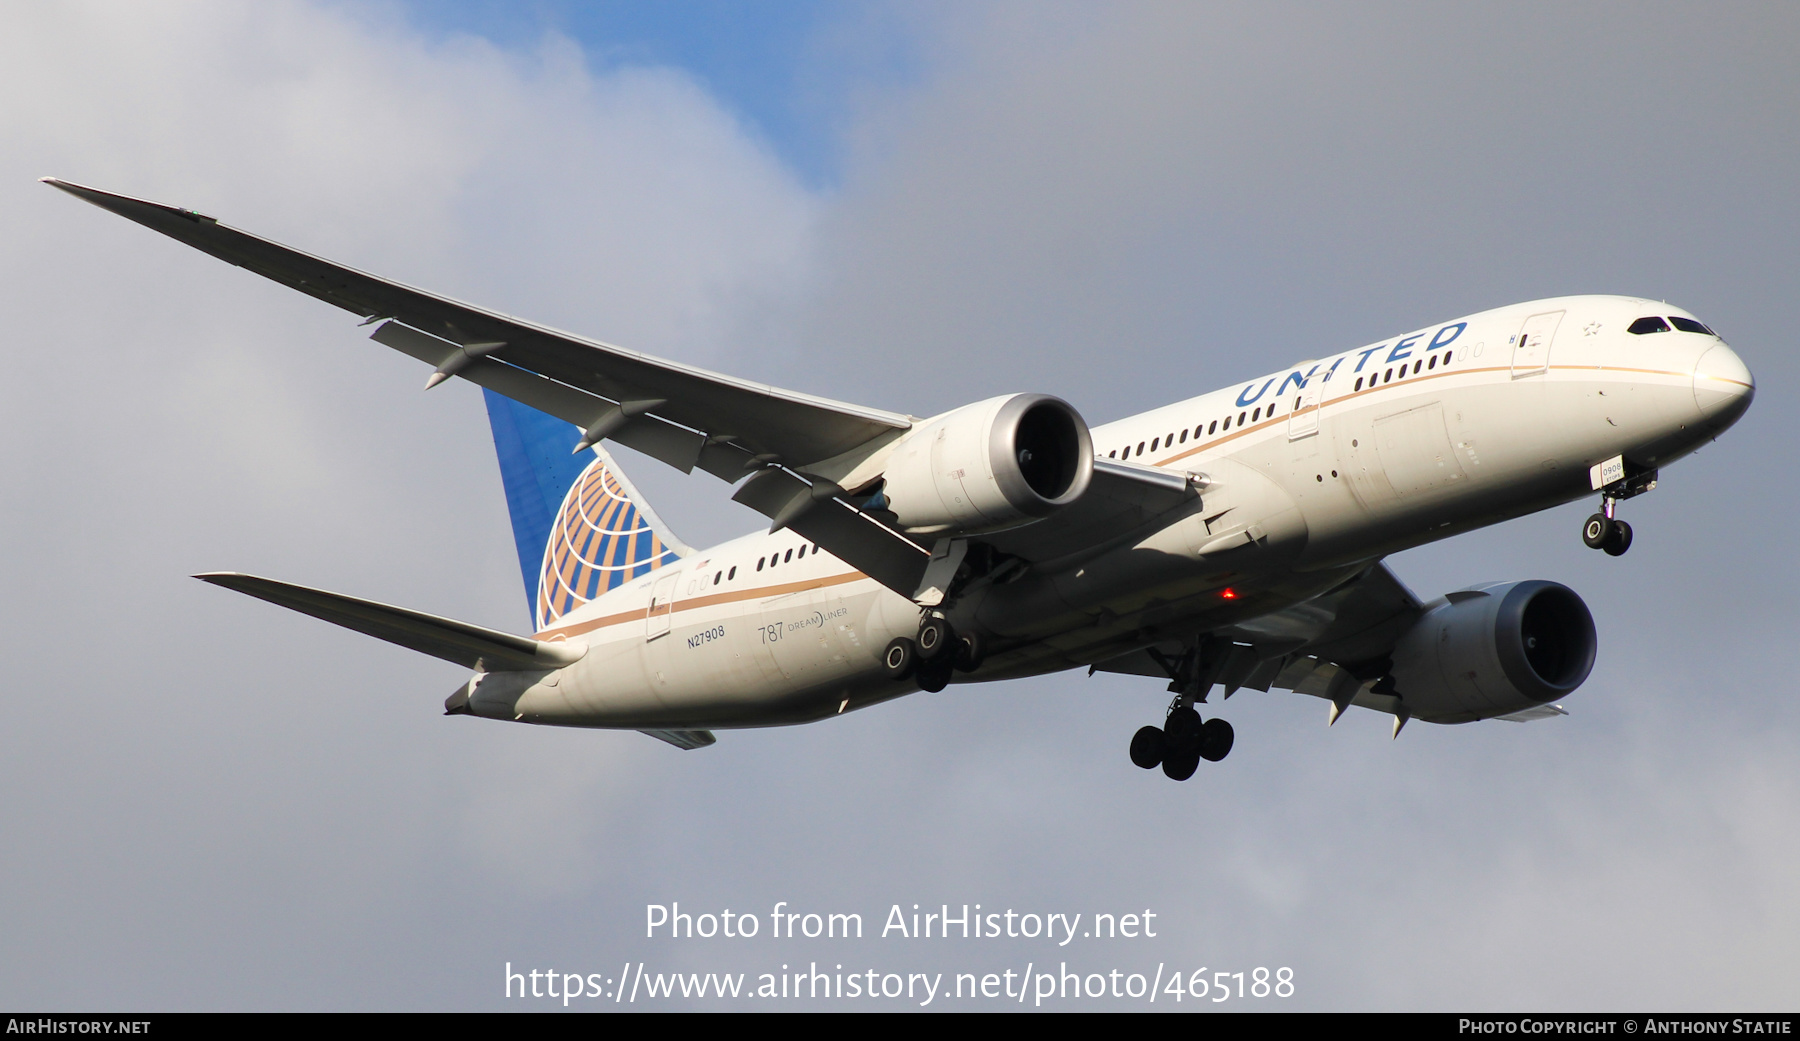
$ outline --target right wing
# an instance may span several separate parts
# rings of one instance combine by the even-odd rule
[[[1313,599],[1212,633],[1218,644],[1218,661],[1209,679],[1225,687],[1226,698],[1240,687],[1266,691],[1273,687],[1324,698],[1333,703],[1332,719],[1350,704],[1395,714],[1400,699],[1380,688],[1395,644],[1421,615],[1422,604],[1384,563],[1376,563]],[[1092,666],[1092,671],[1168,677],[1165,662],[1184,649],[1177,644],[1143,649]]]

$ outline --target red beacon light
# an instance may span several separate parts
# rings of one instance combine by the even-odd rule
[[[1229,600],[1237,599],[1238,596],[1232,588],[1227,587],[1220,594],[1222,599]]]

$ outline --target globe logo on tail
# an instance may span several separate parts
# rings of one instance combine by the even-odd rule
[[[677,552],[663,543],[604,460],[597,457],[570,487],[554,521],[546,543],[534,611],[539,632],[600,594],[677,559]]]

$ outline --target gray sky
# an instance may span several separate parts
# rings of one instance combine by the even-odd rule
[[[1250,1007],[1317,1009],[1789,1009],[1800,964],[1800,733],[1790,492],[1778,469],[1796,419],[1791,331],[1800,154],[1800,19],[1790,5],[1297,6],[910,6],[832,30],[911,34],[917,70],[871,81],[840,105],[841,173],[823,187],[691,71],[599,57],[554,33],[524,45],[414,29],[394,8],[268,4],[7,6],[0,24],[0,297],[13,343],[1,397],[8,690],[0,705],[0,1005],[39,1009],[435,1009],[537,1007],[501,998],[503,965],[616,976],[620,965],[758,973],[810,961],[899,972],[995,972],[1063,961],[1082,971],[1293,967],[1297,996]],[[1540,296],[1609,291],[1670,299],[1720,329],[1758,376],[1748,418],[1625,507],[1638,540],[1619,561],[1580,546],[1582,502],[1392,559],[1421,595],[1494,579],[1552,577],[1585,596],[1601,632],[1600,665],[1559,722],[1389,729],[1387,717],[1354,711],[1328,731],[1320,700],[1245,691],[1222,709],[1239,734],[1232,758],[1179,785],[1129,766],[1125,743],[1167,700],[1156,682],[1072,675],[916,696],[817,726],[725,735],[713,749],[683,754],[636,734],[560,731],[438,716],[459,670],[190,580],[197,570],[247,570],[521,631],[525,608],[485,418],[469,386],[419,393],[423,369],[362,337],[350,318],[33,183],[45,173],[187,206],[326,256],[650,352],[818,393],[924,414],[1008,390],[1058,392],[1096,423],[1450,316]],[[1140,941],[771,941],[765,913],[780,899],[800,910],[861,912],[874,933],[892,903],[1066,913],[1155,909],[1160,935]],[[756,526],[717,482],[626,457],[632,475],[687,540],[703,544]],[[645,903],[764,913],[756,941],[643,940]]]

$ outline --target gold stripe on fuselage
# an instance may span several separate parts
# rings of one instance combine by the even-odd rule
[[[857,570],[831,576],[776,585],[757,587],[675,600],[673,613],[752,599],[763,599],[850,583],[868,578]],[[551,627],[534,635],[536,639],[547,640],[559,637],[565,638],[607,627],[646,619],[647,606],[567,625]]]

